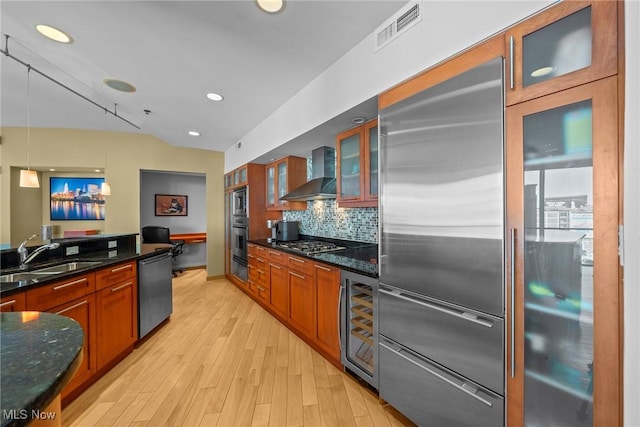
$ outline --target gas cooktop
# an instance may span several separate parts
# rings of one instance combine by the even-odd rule
[[[346,249],[345,247],[339,246],[332,243],[322,241],[308,240],[296,240],[298,241],[279,242],[275,245],[278,247],[295,251],[298,251],[308,255],[319,253],[336,251]]]

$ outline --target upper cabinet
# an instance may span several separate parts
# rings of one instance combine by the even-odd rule
[[[306,210],[307,206],[306,201],[282,201],[278,199],[305,183],[307,178],[307,162],[306,158],[292,156],[288,156],[266,165],[266,208],[269,210]]]
[[[224,182],[225,190],[230,190],[238,187],[247,185],[247,165],[244,165],[226,174],[224,178]]]
[[[507,68],[506,84],[507,92],[507,106],[610,76],[617,73],[617,1],[566,1],[511,28],[506,34]]]
[[[338,135],[336,140],[337,164],[337,200],[340,207],[377,207],[378,199],[378,121],[374,119],[361,126],[346,131]]]

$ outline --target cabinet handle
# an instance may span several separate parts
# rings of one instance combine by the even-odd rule
[[[59,311],[54,314],[62,314],[76,308],[89,303],[88,302],[87,300],[84,300],[72,306]]]
[[[16,300],[14,298],[13,300],[7,301],[3,303],[0,304],[0,307],[5,307],[14,305],[16,302]]]
[[[324,267],[316,264],[315,267],[322,270],[327,271],[333,271],[330,268]]]
[[[61,285],[60,285],[53,287],[53,291],[56,291],[71,286],[85,282],[87,282],[87,280],[86,278],[82,278],[82,279],[77,280]]]
[[[279,266],[271,263],[269,265],[280,270],[281,269],[283,268]]]
[[[283,256],[283,254],[271,251],[269,251],[270,256],[271,255],[274,255],[279,257]]]
[[[514,378],[515,376],[515,333],[514,329],[515,325],[515,318],[514,314],[515,304],[515,294],[514,296],[515,289],[515,252],[516,235],[517,231],[514,227],[511,231],[510,264],[510,309],[511,307],[510,316],[510,334],[511,346],[510,350],[511,360],[511,377]]]
[[[514,90],[514,56],[515,44],[514,37],[510,35],[509,42],[509,63],[510,69],[509,73],[510,77],[510,82],[509,86],[510,90]]]
[[[116,288],[111,289],[111,292],[115,292],[124,288],[132,285],[133,284],[132,282],[128,282],[128,283],[122,285]]]
[[[129,269],[131,268],[132,264],[128,264],[123,266],[122,266],[111,270],[111,273],[115,273],[122,270]]]
[[[306,279],[306,277],[298,274],[291,271],[289,271],[289,275],[290,274],[297,277],[301,279]]]
[[[305,261],[297,258],[290,257],[289,260],[298,262],[303,264],[307,263]]]
[[[262,292],[264,292],[266,289],[264,287],[258,286],[257,285],[257,289]]]

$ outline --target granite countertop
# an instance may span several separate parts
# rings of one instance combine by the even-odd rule
[[[249,242],[259,245],[295,255],[312,259],[363,275],[376,278],[378,277],[378,246],[377,244],[311,236],[301,235],[299,240],[317,240],[330,242],[339,246],[343,246],[347,249],[337,251],[306,255],[302,252],[279,247],[265,239],[248,240]]]
[[[43,264],[35,264],[31,266],[29,270],[23,271],[16,268],[2,270],[2,275],[6,274],[32,271],[41,268],[58,264],[80,261],[92,261],[99,262],[99,264],[75,270],[65,273],[47,276],[37,279],[12,282],[6,282],[0,283],[0,296],[7,296],[56,281],[104,268],[110,265],[131,260],[141,260],[170,250],[170,246],[164,247],[143,248],[139,251],[106,251],[91,253],[80,256],[70,257],[53,261]]]
[[[67,317],[50,313],[32,312],[9,312],[0,314],[0,384],[1,390],[0,405],[2,409],[1,422],[2,427],[24,425],[33,420],[34,415],[48,406],[59,394],[72,377],[82,360],[84,336],[82,329],[76,321]]]

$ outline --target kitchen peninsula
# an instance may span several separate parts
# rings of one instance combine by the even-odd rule
[[[84,333],[84,347],[82,360],[75,375],[62,391],[62,403],[66,404],[75,398],[85,389],[112,368],[131,352],[138,339],[138,262],[162,253],[169,252],[169,248],[154,248],[138,252],[136,248],[136,234],[118,234],[69,239],[57,239],[58,246],[41,253],[34,264],[25,269],[20,268],[16,250],[12,249],[0,252],[3,269],[1,279],[0,308],[3,312],[18,311],[50,312],[70,317],[80,324]]]

